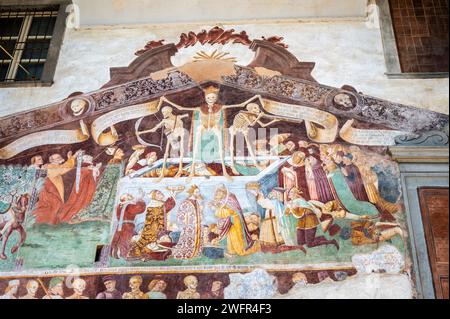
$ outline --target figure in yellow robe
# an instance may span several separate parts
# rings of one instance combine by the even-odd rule
[[[220,228],[220,240],[226,238],[227,242],[227,255],[233,255],[245,256],[260,251],[260,244],[252,239],[243,215],[242,210],[236,197],[234,194],[228,192],[225,186],[220,186],[216,191],[214,205],[216,209],[215,215],[220,219],[218,224]]]

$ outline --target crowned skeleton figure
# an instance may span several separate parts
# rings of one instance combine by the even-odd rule
[[[193,185],[188,191],[188,197],[180,206],[178,210],[177,217],[178,224],[183,227],[178,243],[172,250],[172,254],[175,259],[190,259],[199,255],[202,250],[203,237],[201,224],[202,218],[203,207],[200,202],[203,198],[197,185]]]
[[[250,232],[245,221],[242,209],[235,195],[229,192],[225,185],[221,185],[215,190],[214,201],[209,204],[215,211],[215,216],[219,218],[219,223],[218,223],[220,231],[219,240],[226,239],[227,243],[226,256],[231,257],[236,255],[243,256],[247,256],[260,250],[260,246],[259,243],[252,239]]]
[[[242,103],[234,105],[223,105],[218,103],[219,97],[219,87],[211,86],[204,89],[205,103],[201,104],[200,108],[196,107],[190,108],[178,105],[170,101],[165,97],[161,97],[161,103],[165,102],[180,110],[194,112],[193,121],[193,141],[192,165],[191,167],[188,181],[195,176],[195,163],[198,156],[203,157],[212,156],[206,152],[210,147],[204,146],[205,138],[211,136],[215,139],[214,143],[208,145],[218,146],[218,151],[222,167],[223,176],[230,180],[232,179],[227,172],[224,157],[224,138],[223,134],[225,125],[224,112],[226,109],[235,108],[242,108],[252,101],[262,98],[258,95],[253,97]]]

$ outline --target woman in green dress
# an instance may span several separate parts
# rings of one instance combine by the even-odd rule
[[[327,176],[333,193],[336,199],[340,202],[342,206],[345,210],[351,214],[355,215],[361,219],[370,219],[379,217],[379,212],[377,208],[370,202],[360,201],[356,199],[348,185],[342,172],[330,157],[324,161],[325,167],[327,171]]]

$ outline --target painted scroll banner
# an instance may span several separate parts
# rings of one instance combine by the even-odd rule
[[[263,107],[265,111],[282,118],[287,118],[293,120],[304,120],[308,136],[311,140],[320,143],[329,143],[334,142],[337,136],[339,123],[337,118],[332,114],[319,110],[299,105],[292,105],[263,99]],[[318,125],[322,126],[323,128],[318,127]]]
[[[388,146],[395,145],[395,138],[403,135],[408,134],[408,132],[393,130],[373,130],[359,129],[352,127],[354,121],[353,119],[346,122],[342,127],[340,131],[340,137],[344,140],[350,143],[358,145],[375,146]]]
[[[89,130],[85,123],[81,120],[80,123],[80,128],[75,130],[51,130],[34,133],[20,138],[0,149],[0,159],[5,160],[9,159],[22,152],[32,148],[44,145],[69,144],[74,144],[84,142],[90,138]]]
[[[157,113],[159,111],[160,103],[160,99],[155,101],[136,105],[110,112],[98,118],[92,123],[91,130],[92,136],[96,143],[102,146],[106,146],[114,144],[117,141],[119,137],[114,127],[115,124],[126,121],[143,117]]]

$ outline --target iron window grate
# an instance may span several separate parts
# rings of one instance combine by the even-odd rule
[[[12,83],[13,82],[39,82],[41,78],[47,58],[58,14],[59,6],[42,7],[17,9],[10,9],[0,8],[0,82]]]

